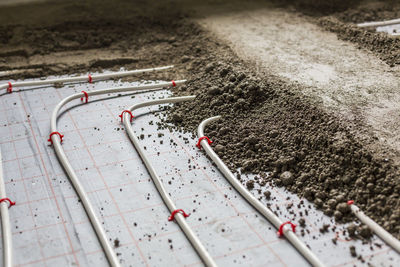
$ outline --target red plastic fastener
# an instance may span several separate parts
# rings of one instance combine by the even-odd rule
[[[0,203],[5,202],[3,201],[8,201],[9,203],[9,209],[12,205],[13,207],[16,203],[12,201],[8,198],[2,198],[1,200],[0,198]]]
[[[174,220],[174,218],[177,213],[181,213],[185,218],[190,216],[190,214],[186,214],[182,209],[178,209],[173,211],[168,219],[168,221],[170,221]]]
[[[52,132],[50,135],[48,140],[51,144],[52,146],[53,142],[51,138],[52,136],[52,135],[56,134],[59,135],[60,139],[60,143],[64,142],[63,141],[63,139],[64,135],[63,135],[58,132]]]
[[[131,111],[129,110],[126,110],[122,111],[122,112],[119,116],[121,119],[121,124],[123,121],[123,116],[125,112],[129,113],[131,117],[130,116],[130,121],[131,123],[134,117]]]
[[[200,150],[201,148],[201,141],[205,139],[206,139],[209,145],[211,145],[213,142],[206,136],[202,136],[204,137],[200,137],[197,144],[196,145]]]
[[[288,221],[286,222],[285,222],[281,224],[277,233],[280,238],[283,234],[283,228],[286,224],[290,224],[292,228],[292,230],[294,233],[297,225],[292,223],[293,222]]]
[[[173,79],[171,82],[172,82],[172,86],[175,87],[176,87],[177,84],[176,83]]]
[[[84,97],[81,97],[81,100],[82,102],[85,97],[85,103],[88,103],[88,97],[89,97],[87,92],[86,91],[82,91],[82,92],[84,95]]]
[[[91,83],[93,82],[92,76],[89,74],[88,77],[88,82]]]
[[[12,88],[13,90],[12,85],[12,83],[10,82],[8,82],[8,86],[9,85],[7,89],[8,94],[9,93],[12,93]]]
[[[350,200],[346,203],[349,205],[350,205],[354,204],[354,200]]]

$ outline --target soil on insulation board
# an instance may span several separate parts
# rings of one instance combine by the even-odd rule
[[[134,5],[128,1],[76,2],[27,5],[16,7],[1,7],[0,12],[0,56],[0,70],[21,70],[4,77],[12,79],[91,71],[124,67],[128,69],[174,64],[176,68],[167,72],[150,74],[153,79],[188,79],[187,85],[175,89],[175,95],[197,94],[195,101],[177,105],[170,112],[169,120],[180,129],[194,132],[201,120],[216,115],[222,115],[222,120],[206,128],[206,133],[214,142],[214,149],[234,172],[240,167],[242,171],[260,174],[255,182],[263,186],[282,186],[314,202],[316,206],[340,221],[355,220],[345,202],[351,198],[374,220],[399,238],[400,226],[399,176],[398,163],[381,157],[368,150],[364,145],[373,136],[367,136],[361,141],[353,136],[349,130],[349,122],[323,111],[317,101],[300,93],[299,84],[293,84],[267,73],[262,73],[249,63],[239,60],[230,48],[192,22],[186,13],[178,8],[179,3],[171,2],[154,4],[150,7],[141,1],[136,1]],[[368,6],[369,10],[352,5],[349,10],[347,6],[332,11],[332,6],[326,7],[326,12],[312,15],[323,28],[337,33],[338,37],[359,44],[360,49],[369,49],[390,65],[400,64],[399,39],[394,39],[368,29],[358,29],[350,22],[361,22],[366,19],[385,19],[389,17],[387,4]],[[309,6],[296,5],[297,9],[309,14]],[[389,12],[398,15],[399,6]],[[247,186],[252,187],[251,181]]]

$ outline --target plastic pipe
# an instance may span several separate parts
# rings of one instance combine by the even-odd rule
[[[12,267],[13,265],[12,237],[11,228],[9,214],[9,204],[4,201],[0,203],[1,221],[2,226],[3,246],[3,267]],[[1,149],[0,152],[0,199],[6,198],[5,184],[3,177],[2,158]]]
[[[50,79],[45,80],[27,81],[18,82],[12,83],[13,87],[36,86],[41,85],[47,85],[56,83],[77,82],[88,82],[90,76],[86,75],[87,76],[68,77],[64,78]],[[168,69],[175,67],[172,65],[160,67],[153,68],[141,69],[129,71],[117,72],[109,73],[105,74],[91,75],[91,81],[95,81],[102,80],[110,78],[119,77],[123,77],[146,72],[150,72]],[[8,83],[0,85],[0,89],[5,89],[9,87]]]
[[[147,157],[144,150],[140,147],[140,143],[133,130],[127,113],[125,112],[123,115],[123,123],[125,127],[126,131],[130,138],[134,146],[139,154],[152,178],[153,181],[161,197],[171,213],[177,209],[174,203],[166,191],[163,185],[161,180]],[[200,257],[206,266],[217,266],[214,261],[208,253],[196,235],[191,229],[183,215],[180,213],[176,213],[175,218],[180,227],[185,234]],[[176,103],[180,102],[193,100],[196,96],[186,96],[184,97],[176,97],[164,99],[148,101],[143,103],[137,104],[129,108],[129,112],[140,108],[149,106],[154,105],[170,103]]]
[[[104,250],[111,267],[119,267],[120,265],[119,261],[109,242],[101,223],[97,216],[95,211],[82,185],[67,158],[61,145],[61,138],[57,135],[52,135],[51,138],[57,156],[60,162],[67,174],[85,209],[91,223]],[[99,95],[111,93],[145,90],[169,87],[184,83],[186,80],[179,80],[179,81],[145,85],[104,89],[100,90],[87,92],[88,96]],[[51,132],[57,132],[57,117],[60,110],[64,105],[73,100],[78,98],[85,97],[85,93],[77,93],[65,98],[54,108],[51,119]]]
[[[400,24],[400,19],[392,19],[394,20],[380,21],[374,22],[370,22],[360,23],[356,25],[359,27],[372,27],[385,26],[389,25]]]
[[[272,211],[265,206],[256,198],[240,183],[229,169],[213,150],[206,140],[202,139],[200,144],[204,149],[207,154],[216,165],[225,177],[240,194],[260,213],[271,223],[275,226],[275,228],[279,229],[283,223]],[[316,266],[325,266],[314,254],[296,235],[292,230],[288,224],[283,226],[283,234],[291,243],[303,256],[311,265]],[[198,128],[198,137],[200,138],[204,136],[204,129],[206,125],[217,120],[221,118],[221,116],[216,116],[207,119],[201,122]]]
[[[347,202],[350,206],[352,211],[360,221],[366,225],[377,235],[386,243],[392,247],[398,253],[400,253],[400,241],[394,237],[375,222],[366,215],[351,201]]]

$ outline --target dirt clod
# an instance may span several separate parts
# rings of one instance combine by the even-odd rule
[[[368,226],[364,225],[360,227],[359,232],[360,236],[362,236],[362,237],[367,239],[371,237],[372,235],[371,229]]]
[[[305,226],[305,219],[304,218],[300,218],[299,221],[299,225],[304,228]]]
[[[357,257],[356,249],[355,246],[350,246],[349,250],[350,248],[350,253],[352,257]]]
[[[222,153],[225,149],[225,147],[219,144],[214,147],[214,151],[218,154],[218,153]]]
[[[283,172],[280,176],[280,178],[283,184],[285,185],[289,185],[293,184],[294,180],[293,175],[290,171],[287,171]]]
[[[349,236],[354,237],[356,234],[357,226],[355,224],[351,223],[347,228],[347,233],[348,231]]]
[[[120,242],[119,239],[115,239],[114,242],[114,247],[117,248],[120,246]]]
[[[250,190],[254,188],[254,181],[252,180],[246,182],[246,187]]]

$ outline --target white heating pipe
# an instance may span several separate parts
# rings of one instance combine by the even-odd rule
[[[9,214],[9,203],[5,201],[0,203],[1,221],[2,226],[3,246],[3,267],[12,267],[13,265],[12,237],[11,228]],[[2,159],[1,149],[0,152],[0,199],[7,198],[4,180],[3,176]]]
[[[360,221],[366,225],[377,235],[385,242],[389,245],[395,250],[399,253],[400,253],[400,241],[394,237],[384,229],[366,215],[354,204],[351,201],[349,204],[351,208],[352,211]]]
[[[240,183],[229,169],[213,150],[208,143],[208,141],[203,139],[200,144],[204,149],[207,154],[218,167],[225,177],[240,194],[257,210],[270,222],[278,229],[284,223],[269,209],[256,198]],[[306,245],[305,243],[300,240],[292,230],[289,225],[286,224],[283,228],[283,234],[292,244],[308,261],[308,262],[314,266],[325,266],[314,254]],[[217,120],[221,118],[221,116],[216,116],[207,119],[201,122],[198,128],[198,137],[200,138],[204,136],[204,129],[206,125]]]
[[[79,197],[93,226],[110,264],[114,267],[119,267],[120,265],[119,261],[109,242],[101,223],[97,216],[95,211],[82,185],[67,158],[61,145],[60,138],[58,135],[52,135],[51,139],[57,156],[61,164],[65,170]],[[125,87],[120,87],[87,92],[88,96],[99,95],[111,93],[136,91],[143,90],[162,89],[162,88],[174,86],[174,82],[177,85],[185,82],[185,79],[173,82],[166,82],[146,85]],[[57,132],[57,117],[60,110],[67,103],[75,99],[85,97],[85,93],[76,93],[65,98],[54,108],[51,119],[51,132]]]
[[[35,86],[42,85],[48,85],[56,83],[79,82],[88,82],[90,76],[86,75],[85,76],[69,77],[52,79],[40,80],[31,81],[13,82],[11,83],[13,87]],[[172,65],[167,66],[153,68],[141,69],[129,71],[115,72],[103,74],[91,75],[92,81],[104,80],[105,79],[117,77],[123,77],[141,73],[150,72],[168,69],[175,67]],[[0,85],[0,89],[5,89],[9,87],[8,83]]]
[[[178,210],[173,201],[165,189],[163,185],[161,180],[147,157],[144,150],[141,148],[140,143],[133,130],[130,121],[130,115],[125,112],[123,116],[123,123],[125,127],[127,133],[149,172],[156,187],[164,202],[170,211]],[[216,264],[198,238],[187,223],[185,217],[180,213],[176,213],[175,219],[191,243],[194,248],[202,259],[206,266],[217,266]],[[144,107],[161,104],[174,103],[193,100],[196,96],[186,96],[182,97],[176,97],[164,99],[148,101],[131,106],[129,109],[131,111]]]
[[[366,22],[357,24],[358,27],[372,27],[385,26],[389,25],[400,24],[400,19],[394,19],[392,20],[383,21],[371,22]]]

